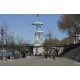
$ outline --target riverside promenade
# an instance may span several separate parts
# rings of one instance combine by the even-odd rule
[[[38,57],[34,56],[29,57],[29,56],[26,58],[14,59],[6,61],[0,61],[0,66],[80,66],[80,63],[75,61],[70,60],[65,58],[56,58],[55,60],[50,58],[47,58],[47,59],[41,56]]]

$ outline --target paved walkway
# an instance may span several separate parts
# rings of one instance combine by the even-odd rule
[[[39,57],[32,56],[30,57],[18,59],[16,59],[5,61],[1,62],[3,61],[0,61],[0,66],[80,66],[80,63],[74,61],[64,58],[56,58],[56,60],[50,59],[51,58],[45,59],[47,58]]]

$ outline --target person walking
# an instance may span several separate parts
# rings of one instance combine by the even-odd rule
[[[56,58],[58,55],[58,51],[59,50],[55,49],[56,53]]]
[[[52,49],[51,51],[51,55],[54,60],[55,60],[56,54],[57,54],[55,49]]]

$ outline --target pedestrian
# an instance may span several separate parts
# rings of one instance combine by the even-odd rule
[[[56,50],[56,56],[58,56],[58,50],[56,48],[55,52]]]
[[[47,52],[45,55],[45,58],[47,58]]]
[[[52,49],[51,52],[53,58],[55,61],[56,54],[56,50],[54,49]]]
[[[53,57],[54,61],[55,59],[56,54],[55,56],[55,50],[53,53]]]

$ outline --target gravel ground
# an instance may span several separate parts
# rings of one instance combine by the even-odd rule
[[[29,56],[26,58],[16,59],[5,61],[1,62],[3,61],[0,61],[0,66],[80,66],[80,63],[74,61],[64,58],[56,58],[55,60],[50,58],[47,59],[42,57],[37,57],[33,56],[29,57]]]

